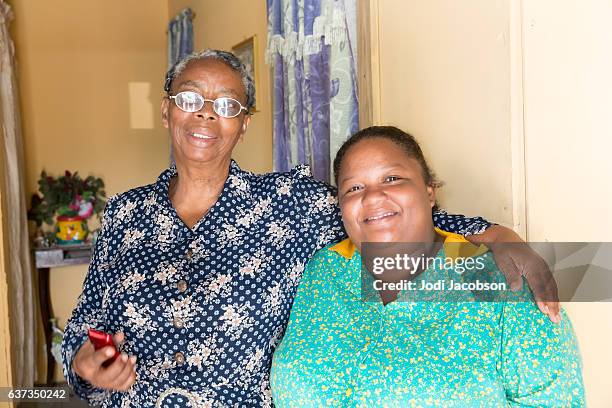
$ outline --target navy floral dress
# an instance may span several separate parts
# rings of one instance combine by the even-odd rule
[[[168,191],[170,179],[178,173],[173,166],[161,174],[156,183],[134,189],[109,199],[94,253],[78,304],[67,324],[62,348],[64,374],[76,393],[93,405],[120,407],[179,406],[217,407],[272,406],[269,379],[272,354],[283,335],[297,287],[306,264],[316,251],[345,237],[334,188],[312,178],[308,166],[298,166],[292,172],[257,175],[243,171],[232,161],[226,182],[218,201],[191,230],[180,220],[170,201]],[[126,338],[121,350],[137,357],[137,380],[128,392],[115,392],[95,388],[75,374],[71,367],[74,356],[86,339],[88,327],[112,333],[124,331]],[[483,219],[436,213],[433,220],[441,228],[466,235],[483,231],[489,224]]]

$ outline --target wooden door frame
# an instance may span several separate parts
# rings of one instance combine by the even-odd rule
[[[364,128],[369,126],[381,124],[381,101],[379,41],[379,17],[378,13],[379,5],[379,0],[358,0],[357,18],[358,24],[358,87],[359,109],[359,127]]]
[[[524,101],[523,78],[524,74],[523,45],[523,0],[508,2],[510,10],[508,46],[509,50],[510,72],[509,84],[510,88],[510,130],[511,164],[512,208],[512,225],[506,225],[516,231],[523,239],[527,239],[527,209],[525,155]],[[379,10],[380,0],[358,0],[358,74],[359,124],[360,128],[375,125],[383,124],[382,118],[381,71],[380,66],[381,62],[380,23]]]
[[[525,132],[524,117],[525,97],[523,80],[524,76],[524,41],[523,0],[509,2],[510,11],[509,32],[510,68],[510,130],[512,199],[512,217],[513,223],[512,227],[523,239],[528,240],[527,221],[526,171],[525,148]]]

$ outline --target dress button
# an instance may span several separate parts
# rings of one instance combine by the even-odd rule
[[[193,251],[192,249],[188,249],[185,256],[187,260],[191,260],[193,256]]]
[[[174,354],[174,360],[178,365],[182,365],[185,361],[185,357],[183,353],[182,352],[178,352]]]
[[[182,328],[184,325],[184,323],[182,319],[178,318],[174,318],[173,323],[173,325],[177,328]]]
[[[184,292],[186,291],[188,286],[186,281],[182,279],[177,282],[177,288],[179,291],[180,292]]]

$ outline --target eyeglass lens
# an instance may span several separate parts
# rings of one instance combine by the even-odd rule
[[[188,91],[178,93],[174,98],[173,97],[177,106],[182,110],[188,112],[196,112],[202,109],[206,100],[199,93]],[[237,116],[243,108],[240,103],[232,98],[226,97],[221,97],[213,100],[213,110],[219,115],[223,117],[229,118]]]

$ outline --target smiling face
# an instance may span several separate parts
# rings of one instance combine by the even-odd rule
[[[172,100],[165,98],[162,102],[162,119],[164,127],[168,128],[172,138],[173,154],[178,165],[193,162],[202,163],[214,161],[229,161],[234,147],[238,141],[245,133],[251,117],[243,112],[233,118],[224,118],[215,113],[211,102],[206,102],[200,111],[192,113],[181,111]],[[241,104],[246,105],[246,93],[239,74],[223,62],[210,58],[191,61],[181,73],[172,81],[172,95],[185,91],[194,91],[211,100],[225,96],[238,100]]]
[[[432,242],[435,236],[432,218],[432,208],[435,203],[434,187],[426,185],[420,164],[406,153],[402,147],[392,141],[379,137],[375,137],[362,140],[351,146],[346,153],[338,174],[338,195],[344,226],[352,242],[361,250],[361,242]]]

